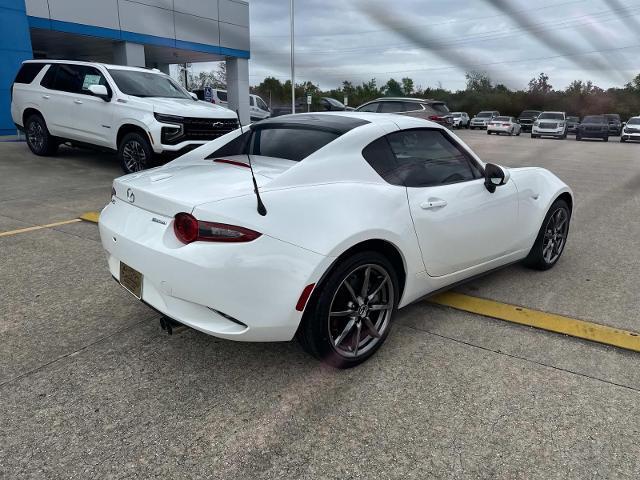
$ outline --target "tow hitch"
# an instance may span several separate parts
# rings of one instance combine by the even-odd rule
[[[174,331],[177,333],[187,328],[187,326],[176,321],[163,315],[160,319],[160,326],[163,330],[167,331],[168,335],[172,335]]]

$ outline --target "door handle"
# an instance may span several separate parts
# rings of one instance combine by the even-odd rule
[[[422,209],[428,210],[429,209],[435,209],[443,207],[445,207],[447,204],[446,200],[438,199],[434,199],[424,202],[420,205]]]
[[[41,98],[46,99],[50,99],[50,95],[46,94],[45,94],[41,96],[43,97]]]
[[[75,99],[74,102],[76,104],[82,104],[84,103],[80,100],[78,99]]]

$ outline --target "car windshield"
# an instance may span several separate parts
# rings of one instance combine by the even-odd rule
[[[616,114],[606,114],[605,117],[609,120],[620,121],[620,115]]]
[[[586,116],[583,120],[582,124],[583,123],[604,123],[604,117],[600,116]]]
[[[459,118],[461,117],[461,113],[452,113],[452,116],[455,118]]]
[[[329,97],[325,97],[326,101],[332,105],[339,108],[345,108],[344,104],[341,102],[333,98]]]
[[[481,112],[477,114],[478,119],[479,118],[490,118],[493,116],[493,112]]]
[[[634,117],[636,118],[632,118],[626,123],[629,125],[640,125],[640,117]]]
[[[511,118],[506,116],[503,116],[495,118],[495,121],[504,122],[510,122],[511,120]]]
[[[561,113],[546,112],[541,114],[538,118],[538,120],[564,120],[564,115]]]
[[[567,121],[574,122],[578,122],[579,120],[579,118],[574,116],[569,116],[571,117],[567,117]]]
[[[169,77],[161,74],[156,73],[133,70],[109,69],[109,72],[119,89],[125,94],[140,97],[156,97],[169,98],[190,99],[191,97],[187,91],[182,88],[179,84]]]

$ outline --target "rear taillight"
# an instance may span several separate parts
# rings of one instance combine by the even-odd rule
[[[445,118],[441,116],[434,115],[430,115],[432,116],[429,116],[429,120],[437,122],[441,122],[445,120]]]
[[[178,239],[182,242],[186,244],[198,241],[233,243],[249,242],[256,239],[261,236],[261,233],[243,227],[213,222],[199,221],[189,213],[179,213],[175,216],[174,227],[174,231]]]

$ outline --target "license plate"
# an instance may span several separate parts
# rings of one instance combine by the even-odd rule
[[[122,262],[120,262],[120,284],[127,290],[137,298],[141,300],[142,282],[143,276],[141,273]]]

